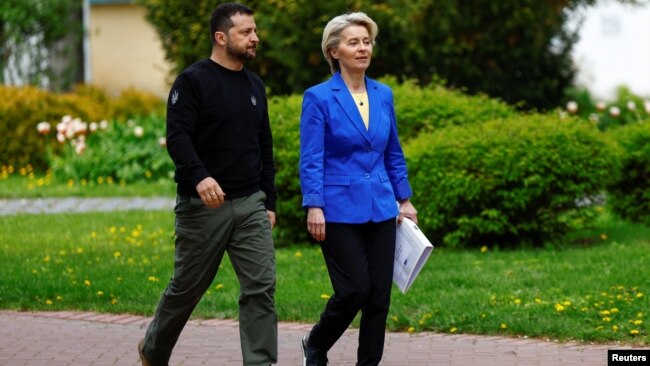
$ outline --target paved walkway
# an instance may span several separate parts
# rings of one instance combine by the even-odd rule
[[[20,312],[0,310],[0,366],[41,366],[139,365],[136,344],[143,335],[150,318],[126,315],[115,315],[79,312]],[[550,366],[607,366],[607,349],[624,348],[614,345],[589,345],[574,343],[559,343],[532,339],[422,333],[411,335],[404,333],[387,333],[383,366],[520,366],[527,365]],[[233,366],[242,364],[237,323],[231,320],[192,320],[182,333],[169,365],[200,365]],[[0,200],[0,216],[22,213],[84,212],[135,209],[165,209],[173,207],[173,199],[164,198],[144,199],[66,199]],[[310,325],[282,322],[279,326],[279,365],[301,365],[299,341]],[[329,353],[330,365],[355,365],[358,330],[348,330]]]
[[[30,313],[7,311],[0,311],[0,365],[6,366],[113,365],[139,365],[136,344],[143,334],[150,318],[136,316],[70,312],[48,312]],[[422,366],[426,365],[465,366],[510,366],[539,365],[548,366],[607,365],[607,349],[616,347],[582,345],[575,343],[562,344],[538,340],[466,335],[445,335],[430,333],[410,335],[406,333],[387,333],[383,366]],[[230,320],[192,320],[183,331],[169,365],[204,365],[227,366],[242,365],[237,322]],[[304,324],[280,323],[279,328],[279,356],[278,365],[301,365],[299,339],[310,327]],[[330,365],[355,365],[358,330],[348,330],[329,353]]]

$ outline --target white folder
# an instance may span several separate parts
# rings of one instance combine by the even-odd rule
[[[401,224],[397,226],[396,239],[393,280],[396,285],[403,293],[407,292],[432,252],[433,246],[414,222],[408,218],[404,218]]]

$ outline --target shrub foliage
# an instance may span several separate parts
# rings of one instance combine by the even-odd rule
[[[636,222],[650,224],[650,121],[643,123],[630,124],[611,132],[621,148],[621,173],[619,177],[609,188],[609,201],[613,211],[621,217]]]
[[[564,233],[573,225],[582,223],[589,219],[592,207],[579,205],[580,200],[598,195],[603,191],[616,166],[616,160],[610,145],[594,127],[576,120],[564,120],[550,116],[523,116],[468,126],[450,127],[431,133],[422,134],[405,146],[411,181],[415,195],[414,199],[422,229],[435,241],[456,247],[468,247],[488,245],[513,246],[519,244],[539,245]]]

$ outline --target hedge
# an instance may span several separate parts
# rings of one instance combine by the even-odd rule
[[[611,137],[620,145],[621,174],[609,187],[608,201],[614,213],[623,218],[635,222],[650,224],[650,120],[643,123],[632,123],[611,132]]]
[[[431,133],[422,134],[405,146],[411,182],[414,190],[414,203],[419,212],[420,227],[435,242],[454,247],[540,245],[546,241],[555,239],[576,225],[587,223],[593,215],[593,206],[579,205],[580,200],[600,195],[617,170],[617,161],[613,146],[595,127],[575,119],[564,120],[550,115],[521,115],[516,117],[468,126],[450,127]]]

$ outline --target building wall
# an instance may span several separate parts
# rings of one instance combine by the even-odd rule
[[[170,64],[164,60],[164,53],[157,35],[152,27],[145,19],[145,9],[139,6],[131,4],[96,4],[90,3],[89,21],[91,84],[106,90],[110,93],[115,95],[130,87],[153,93],[165,99],[170,88],[169,72],[171,68]]]

